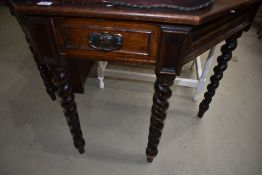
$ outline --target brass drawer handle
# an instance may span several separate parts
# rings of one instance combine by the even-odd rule
[[[123,42],[123,38],[121,34],[110,34],[106,32],[102,32],[104,33],[90,33],[88,37],[89,46],[92,48],[99,50],[106,51],[110,51],[119,50],[122,46]]]

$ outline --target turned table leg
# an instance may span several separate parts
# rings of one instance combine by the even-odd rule
[[[146,149],[147,161],[151,163],[158,153],[158,147],[162,133],[162,129],[164,128],[164,121],[166,117],[166,112],[169,106],[169,104],[167,100],[171,97],[172,93],[170,86],[172,86],[174,82],[175,76],[176,78],[175,74],[172,75],[163,73],[159,73],[158,75],[157,73],[157,79],[154,86],[155,90],[155,92],[153,98],[152,115],[151,113],[150,125],[149,129],[148,144]]]
[[[207,91],[204,95],[204,98],[202,102],[200,103],[199,108],[198,117],[201,118],[202,118],[205,113],[209,108],[210,102],[211,104],[212,99],[215,94],[215,92],[219,85],[219,81],[221,80],[223,76],[223,72],[227,69],[227,64],[230,60],[232,57],[232,52],[237,46],[237,38],[240,37],[241,34],[237,34],[226,40],[226,43],[222,46],[221,51],[222,51],[222,55],[219,56],[217,60],[218,64],[213,70],[214,70],[214,74],[210,79],[211,83],[207,86]]]
[[[40,75],[44,83],[46,90],[46,91],[50,97],[53,101],[56,100],[56,96],[55,94],[56,88],[52,81],[53,75],[52,76],[52,72],[49,71],[49,69],[46,64],[43,64],[39,63],[39,59],[37,55],[34,51],[28,39],[26,38],[27,41],[29,45],[30,49],[32,53],[38,69],[40,73]]]
[[[52,79],[53,75],[49,72],[48,67],[44,64],[40,64],[36,62],[38,70],[39,70],[41,77],[43,80],[45,87],[46,87],[46,91],[52,100],[54,101],[56,100],[56,96],[55,94],[56,88],[52,82]]]
[[[71,133],[73,137],[74,145],[78,150],[81,155],[85,152],[84,145],[85,147],[85,141],[84,141],[82,132],[80,124],[79,117],[77,111],[77,107],[75,102],[71,84],[69,82],[69,74],[65,69],[64,67],[60,66],[50,66],[51,69],[54,75],[53,79],[54,83],[57,88],[57,96],[61,98],[61,106],[62,106],[64,110],[64,114]]]

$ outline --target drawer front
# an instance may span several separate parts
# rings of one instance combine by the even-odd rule
[[[64,54],[71,56],[80,57],[98,60],[106,60],[128,62],[154,63],[158,54],[158,47],[160,35],[159,27],[151,24],[143,23],[119,21],[102,20],[92,19],[59,18],[53,19],[60,50]]]

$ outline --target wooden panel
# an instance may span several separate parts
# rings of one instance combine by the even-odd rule
[[[185,57],[186,48],[188,48],[189,42],[188,37],[190,30],[191,32],[191,27],[181,26],[176,26],[162,25],[161,27],[162,33],[161,42],[160,53],[160,57],[156,65],[156,73],[160,72],[158,71],[162,71],[163,68],[169,71],[174,72],[179,76],[182,68],[183,62],[184,55]]]
[[[155,25],[144,23],[116,21],[112,21],[95,19],[85,19],[63,18],[53,18],[54,24],[57,35],[61,53],[65,53],[67,55],[84,58],[101,59],[105,60],[109,59],[113,61],[116,60],[120,61],[137,62],[153,63],[156,59],[158,54],[157,54],[159,39],[159,28]],[[102,33],[106,32],[110,34],[118,34],[122,35],[123,39],[122,47],[118,50],[105,52],[105,51],[98,50],[90,47],[88,43],[88,37],[90,33]]]
[[[38,61],[41,63],[56,64],[60,64],[64,60],[61,60],[57,51],[56,39],[55,39],[53,31],[51,27],[52,27],[51,19],[50,18],[42,17],[35,17],[19,16],[19,19],[18,17],[20,23],[23,23],[22,28],[23,30],[26,34],[33,48],[37,54],[40,60]]]

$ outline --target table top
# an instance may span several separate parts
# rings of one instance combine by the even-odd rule
[[[215,0],[214,4],[210,7],[201,10],[190,12],[183,12],[171,9],[167,10],[159,9],[141,9],[122,7],[113,7],[108,4],[109,1],[104,1],[104,3],[98,2],[98,0],[85,0],[84,3],[62,3],[62,1],[54,0],[52,5],[48,6],[43,6],[37,5],[36,1],[24,0],[21,2],[21,0],[18,0],[14,3],[12,3],[14,8],[15,8],[16,12],[31,15],[66,16],[89,17],[99,18],[118,19],[128,20],[143,21],[155,22],[175,24],[192,25],[200,25],[222,16],[230,13],[231,10],[237,11],[237,10],[248,6],[261,0]]]

